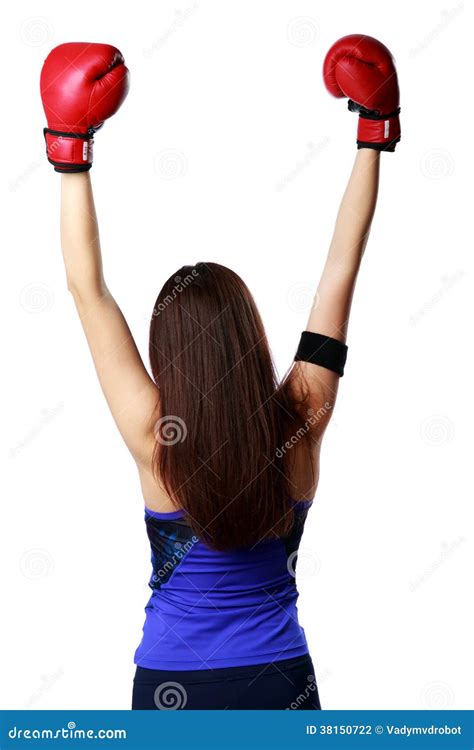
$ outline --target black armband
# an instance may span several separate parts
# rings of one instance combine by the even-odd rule
[[[348,348],[347,345],[335,339],[322,334],[305,331],[302,332],[300,342],[295,357],[295,361],[304,361],[318,365],[335,372],[342,377],[344,373],[344,367],[346,360]]]

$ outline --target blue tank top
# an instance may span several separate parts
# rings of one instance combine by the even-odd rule
[[[294,576],[297,553],[307,514],[312,501],[295,503],[293,529],[288,537],[259,543],[255,547],[226,552],[212,550],[194,535],[182,511],[157,513],[145,508],[145,522],[151,546],[152,575],[149,583],[152,595],[145,609],[146,616],[141,643],[135,653],[135,664],[145,668],[165,670],[201,670],[268,663],[304,655],[309,653],[304,631],[298,622],[297,603],[298,593]]]

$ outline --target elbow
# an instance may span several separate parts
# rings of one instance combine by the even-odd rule
[[[89,283],[79,282],[76,280],[68,278],[67,281],[67,288],[76,305],[80,305],[92,303],[105,297],[108,293],[105,283]]]
[[[74,280],[69,277],[67,277],[67,288],[71,295],[75,296],[74,295],[77,289],[77,285],[74,281]]]
[[[81,298],[81,288],[84,295],[84,289],[83,285],[78,284],[75,280],[68,278],[67,281],[67,289],[70,294],[75,300]]]

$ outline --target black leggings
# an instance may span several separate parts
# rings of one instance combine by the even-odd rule
[[[317,710],[321,708],[312,660],[309,655],[280,661],[269,664],[191,671],[175,671],[155,670],[137,667],[134,682],[132,702],[132,709],[138,710],[261,709]]]

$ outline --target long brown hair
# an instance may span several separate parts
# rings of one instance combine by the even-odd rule
[[[301,428],[302,421],[283,389],[279,387],[262,321],[250,291],[238,275],[230,269],[216,263],[199,263],[194,266],[184,266],[167,280],[156,300],[150,327],[149,353],[152,372],[160,394],[159,413],[155,428],[156,443],[153,459],[154,474],[161,482],[177,507],[182,507],[196,534],[213,548],[222,550],[250,546],[262,540],[287,535],[291,529],[293,519],[288,456],[281,448],[290,436]]]

